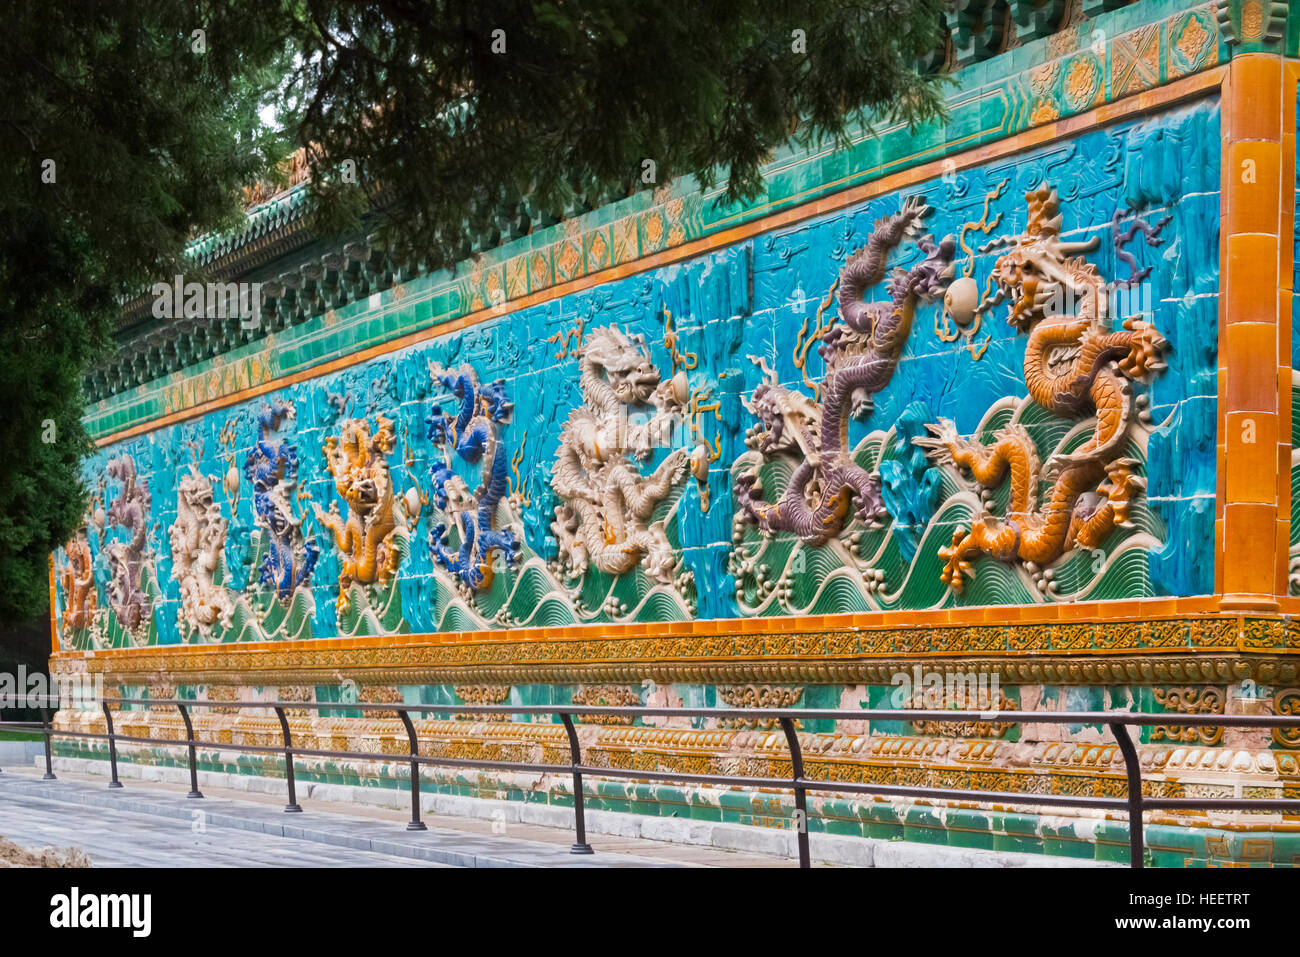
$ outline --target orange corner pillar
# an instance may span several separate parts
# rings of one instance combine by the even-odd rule
[[[1233,60],[1225,80],[1222,104],[1222,217],[1220,275],[1218,486],[1216,587],[1223,610],[1276,612],[1287,587],[1289,534],[1291,427],[1291,293],[1294,178],[1283,173],[1294,168],[1294,125],[1295,81],[1290,64],[1271,54],[1242,54]]]

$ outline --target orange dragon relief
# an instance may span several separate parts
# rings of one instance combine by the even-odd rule
[[[340,515],[337,502],[331,502],[328,512],[312,504],[317,522],[330,532],[340,556],[339,588],[337,606],[341,615],[350,607],[349,590],[353,583],[364,585],[385,584],[393,577],[406,551],[408,518],[412,512],[418,514],[419,501],[396,496],[387,457],[395,448],[395,435],[392,421],[380,414],[374,434],[365,419],[350,419],[343,423],[340,436],[327,436],[324,449],[328,467],[338,493],[349,508],[346,518]]]
[[[66,603],[63,619],[64,628],[75,632],[90,625],[97,607],[97,600],[94,584],[91,552],[84,530],[73,537],[65,546],[68,561],[62,570],[62,588]]]
[[[1009,303],[1008,322],[1029,336],[1022,364],[1029,398],[1051,413],[1079,421],[1095,415],[1094,431],[1080,446],[1040,464],[1033,440],[1022,425],[1012,424],[994,433],[992,445],[960,438],[953,423],[944,419],[927,427],[934,435],[914,440],[935,462],[964,468],[983,489],[995,489],[1010,477],[1010,500],[1004,518],[984,512],[973,519],[971,528],[957,527],[948,546],[938,551],[945,564],[941,579],[958,592],[973,574],[973,562],[983,553],[1002,561],[1048,565],[1073,547],[1097,548],[1115,527],[1128,527],[1130,506],[1146,487],[1137,460],[1124,456],[1130,429],[1137,415],[1132,386],[1165,368],[1166,339],[1148,322],[1133,317],[1112,329],[1109,289],[1138,283],[1147,273],[1110,285],[1083,255],[1098,247],[1098,236],[1084,242],[1062,242],[1058,195],[1046,185],[1027,194],[1028,224],[1023,234],[994,241],[980,251],[1011,246],[995,263],[990,281],[992,289],[974,309],[975,315],[1003,302]],[[1159,245],[1159,229],[1142,225],[1149,245]],[[1052,483],[1040,501],[1040,481]]]

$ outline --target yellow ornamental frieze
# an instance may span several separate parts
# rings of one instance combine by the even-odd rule
[[[615,766],[644,771],[652,771],[661,770],[657,756],[649,752],[624,752]]]
[[[1006,633],[1004,629],[999,627],[988,627],[983,626],[970,629],[968,640],[968,647],[974,651],[984,651],[988,652],[1005,650],[1007,644]]]
[[[917,629],[899,635],[895,638],[894,647],[899,655],[920,655],[932,650],[965,649],[970,639],[970,630],[964,627],[951,627],[931,630]]]
[[[572,644],[566,642],[554,647],[551,656],[563,660],[582,660],[587,658],[600,659],[606,656],[599,653],[599,648],[591,649],[595,654],[586,654],[587,650],[580,645]]]
[[[703,654],[709,657],[728,657],[735,653],[735,643],[728,635],[709,636],[700,646]]]
[[[853,782],[861,778],[861,772],[859,768],[842,762],[816,762],[817,770],[821,770],[827,779],[838,782]]]
[[[1007,633],[1007,648],[1012,651],[1022,651],[1031,650],[1043,641],[1043,635],[1027,629],[1010,629]]]
[[[1147,648],[1186,646],[1185,635],[1177,628],[1158,628],[1151,622],[1142,622],[1140,636],[1142,647]]]
[[[874,630],[860,634],[859,645],[861,653],[867,655],[883,655],[901,652],[905,645],[900,639],[900,633],[883,630]]]
[[[1007,779],[1007,772],[977,771],[968,775],[969,787],[975,790],[998,790]]]
[[[1053,782],[1054,786],[1051,793],[1059,795],[1076,796],[1105,796],[1098,791],[1098,779],[1092,774],[1079,774],[1066,772],[1057,776]]]
[[[1158,648],[1191,648],[1190,630],[1184,623],[1174,623],[1169,627],[1158,627],[1153,624],[1149,626],[1144,637],[1144,642],[1147,647]]]
[[[833,632],[828,637],[827,646],[825,650],[828,655],[839,656],[848,656],[860,654],[860,635],[850,632]]]
[[[1228,619],[1208,619],[1190,622],[1189,635],[1194,645],[1199,648],[1236,648],[1236,633],[1239,626],[1237,618]]]
[[[570,758],[569,754],[566,748],[552,747],[547,746],[543,752],[543,763],[560,765],[568,762]]]
[[[1295,650],[1300,650],[1300,620],[1289,618],[1283,620],[1281,630],[1282,633],[1279,639],[1287,648]]]
[[[929,632],[929,642],[935,651],[950,653],[959,653],[965,646],[967,636],[964,629],[950,628],[942,628]]]
[[[1136,622],[1126,625],[1122,630],[1125,643],[1121,648],[1153,648],[1159,644],[1162,638],[1157,636],[1157,629],[1152,629],[1152,622]],[[1170,629],[1164,629],[1160,634],[1162,635]]]
[[[100,674],[137,685],[190,674],[217,681],[216,676],[273,674],[278,682],[292,676],[317,680],[337,669],[383,669],[391,673],[387,680],[436,680],[446,669],[500,668],[514,680],[537,680],[542,673],[557,678],[615,676],[639,680],[653,670],[657,680],[674,680],[672,674],[707,673],[731,684],[760,679],[767,681],[877,682],[921,656],[937,668],[984,666],[1023,680],[1074,683],[1111,683],[1150,680],[1162,683],[1215,682],[1246,676],[1277,685],[1295,682],[1300,638],[1291,619],[1208,617],[1100,624],[1085,622],[905,629],[836,629],[787,634],[704,634],[534,640],[429,641],[413,635],[382,646],[350,648],[337,644],[244,646],[237,650],[159,649],[147,654],[107,652],[54,656],[57,672]],[[1104,658],[1086,657],[1092,650],[1106,653]],[[1105,641],[1092,640],[1104,631]]]
[[[820,654],[824,649],[826,636],[821,634],[798,634],[793,637],[793,654],[801,656],[808,656]]]
[[[768,649],[768,654],[784,656],[789,656],[794,654],[794,638],[790,635],[780,635],[776,636],[769,636],[767,643]]]
[[[1139,648],[1144,646],[1144,637],[1145,631],[1141,623],[1110,624],[1096,630],[1095,639],[1097,647],[1108,650],[1119,648]]]
[[[1247,650],[1268,650],[1285,647],[1285,635],[1278,622],[1260,619],[1251,619],[1244,622],[1240,632],[1242,645]]]
[[[928,769],[912,766],[904,766],[897,769],[896,778],[899,784],[912,787],[928,787],[933,786],[933,779]]]
[[[1068,651],[1088,649],[1093,646],[1095,635],[1093,626],[1089,624],[1070,624],[1060,626],[1055,629],[1045,629],[1047,637],[1051,647]]]

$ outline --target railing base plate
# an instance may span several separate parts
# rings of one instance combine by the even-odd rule
[[[422,822],[413,822],[407,822],[406,829],[408,831],[427,831],[427,826]]]
[[[571,854],[580,855],[591,855],[595,853],[590,844],[578,844],[576,843],[571,846]]]
[[[286,805],[284,809],[284,813],[302,813],[303,809],[295,803]]]

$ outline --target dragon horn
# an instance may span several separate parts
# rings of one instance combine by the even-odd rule
[[[1094,236],[1085,241],[1073,242],[1060,242],[1057,247],[1059,252],[1064,255],[1069,256],[1092,251],[1098,248],[1100,241],[1100,236]],[[1057,216],[1057,221],[1061,218]]]

